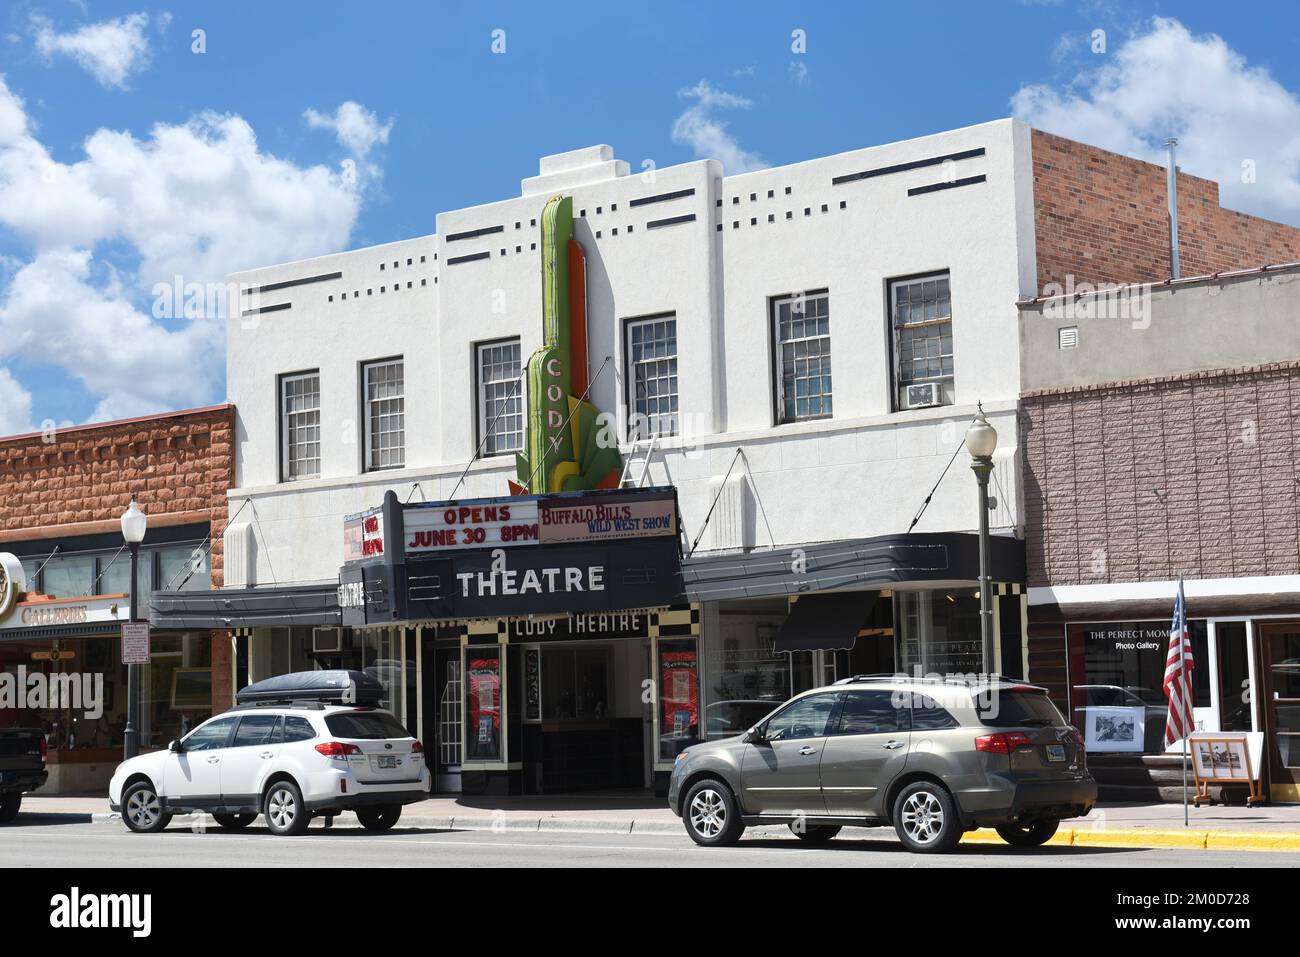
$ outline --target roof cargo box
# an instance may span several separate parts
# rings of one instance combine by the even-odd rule
[[[374,676],[362,671],[336,670],[317,670],[292,673],[273,677],[252,684],[240,690],[235,697],[240,705],[272,702],[307,701],[357,705],[364,707],[377,707],[384,694],[384,688]]]

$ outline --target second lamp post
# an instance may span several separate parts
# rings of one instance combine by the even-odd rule
[[[997,432],[987,420],[980,405],[976,416],[966,431],[965,443],[972,460],[971,466],[977,480],[979,491],[979,570],[981,635],[983,666],[986,672],[993,672],[995,665],[995,657],[991,584],[989,572],[989,549],[990,545],[988,484],[993,468],[993,455],[997,447]]]
[[[138,563],[139,547],[145,536],[147,525],[147,516],[138,506],[136,499],[133,494],[129,507],[121,516],[122,534],[130,552],[130,576],[129,623],[136,622],[138,615]],[[131,662],[128,666],[128,695],[126,725],[124,732],[124,754],[126,760],[138,754],[140,678],[138,665]]]

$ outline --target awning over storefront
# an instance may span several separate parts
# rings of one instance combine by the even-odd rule
[[[874,592],[859,591],[838,593],[805,595],[793,603],[789,615],[775,638],[774,651],[783,652],[852,649],[858,633],[866,623],[875,599]]]
[[[150,599],[150,620],[153,628],[174,630],[288,626],[337,626],[342,624],[337,582],[277,587],[237,588],[187,592],[154,592]]]
[[[686,599],[697,603],[774,596],[788,596],[822,591],[903,586],[909,583],[927,583],[932,586],[976,584],[979,576],[978,536],[972,533],[919,533],[781,547],[742,554],[694,557],[683,560],[682,571]],[[990,539],[990,576],[993,582],[1023,583],[1025,579],[1024,542],[997,534]]]

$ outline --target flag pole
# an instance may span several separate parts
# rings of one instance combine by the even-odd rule
[[[1188,797],[1188,742],[1190,731],[1183,735],[1182,761],[1183,787],[1184,821],[1185,826],[1190,826],[1189,820]]]

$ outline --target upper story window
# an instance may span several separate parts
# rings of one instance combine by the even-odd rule
[[[521,371],[521,347],[518,339],[478,344],[477,349],[479,433],[482,445],[482,455],[489,456],[520,451],[523,447],[524,420],[523,387],[519,380]]]
[[[945,272],[911,279],[892,281],[889,288],[894,342],[896,407],[903,409],[950,404],[954,401],[953,380],[954,375],[951,302],[949,274]]]
[[[665,436],[678,434],[678,407],[679,403],[676,324],[675,316],[666,315],[629,321],[626,328],[627,372],[630,393],[629,400],[630,411],[629,436],[633,441],[656,435]]]
[[[778,422],[788,422],[832,416],[831,347],[829,329],[829,296],[826,290],[776,298],[772,302],[774,329]]]
[[[404,453],[404,361],[400,358],[364,364],[363,369],[363,382],[366,467],[368,471],[403,467],[405,462]]]
[[[287,481],[319,477],[321,452],[320,407],[320,380],[319,371],[282,376],[281,388],[282,478]]]

